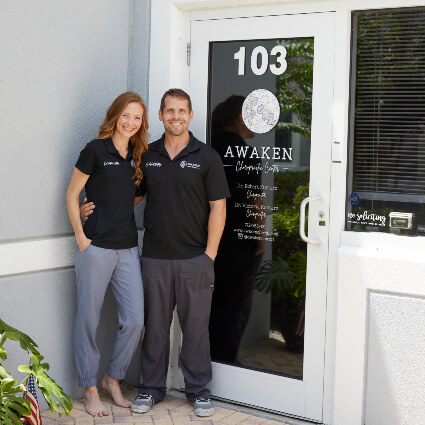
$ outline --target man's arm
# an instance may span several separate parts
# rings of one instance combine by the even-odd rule
[[[210,206],[210,211],[208,225],[208,236],[207,245],[205,253],[213,260],[215,260],[220,240],[224,229],[226,216],[226,198],[218,200],[209,202]]]
[[[147,194],[143,195],[145,196],[135,197],[134,204],[134,206],[138,205],[142,200],[146,199]]]
[[[87,202],[87,198],[84,198],[83,203],[80,207],[80,214],[81,218],[85,221],[87,220],[89,215],[92,214],[95,207],[95,204],[92,202]],[[143,196],[139,197],[135,197],[134,202],[134,206],[135,206],[141,202],[142,200],[146,199],[147,193]]]

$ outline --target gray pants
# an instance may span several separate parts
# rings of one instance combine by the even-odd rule
[[[96,379],[99,362],[99,353],[96,343],[96,331],[99,323],[100,313],[107,287],[111,283],[114,296],[117,302],[119,325],[111,357],[108,364],[107,371],[108,375],[115,379],[123,379],[139,341],[144,322],[144,303],[143,286],[138,248],[116,250],[110,249],[105,249],[90,245],[86,250],[80,253],[78,249],[75,258],[76,283],[77,287],[77,313],[75,327],[75,339],[74,343],[75,355],[79,384],[82,388],[96,385]]]
[[[214,262],[205,254],[193,258],[181,260],[171,260],[153,259],[142,257],[142,269],[146,302],[145,333],[142,345],[142,360],[141,364],[143,383],[139,392],[152,395],[157,403],[165,397],[170,345],[170,328],[174,308],[177,304],[177,311],[183,335],[183,340],[179,360],[179,365],[184,375],[186,396],[189,401],[193,401],[198,397],[209,397],[210,392],[206,385],[211,381],[212,373],[208,328],[211,304],[212,288],[214,281]]]

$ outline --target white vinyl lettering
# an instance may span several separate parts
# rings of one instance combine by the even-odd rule
[[[276,64],[270,64],[269,66],[269,54],[267,50],[264,46],[258,46],[254,48],[251,54],[251,70],[254,74],[259,76],[264,75],[268,67],[274,75],[281,75],[287,70],[287,63],[286,59],[287,51],[283,45],[275,45],[270,52],[270,56],[276,56]],[[246,47],[241,47],[234,55],[234,59],[238,61],[238,75],[245,75]]]
[[[285,57],[286,59],[287,52],[285,47],[281,45],[278,45],[272,48],[270,55],[274,56],[278,55],[276,59],[277,63],[280,65],[278,66],[274,65],[276,64],[271,64],[270,67],[270,71],[275,75],[280,75],[284,73],[286,71],[287,67],[287,63]]]
[[[245,158],[248,150],[248,146],[236,146],[237,154],[238,157],[241,158]]]
[[[238,52],[237,51],[234,55],[234,59],[239,61],[238,66],[238,75],[244,75],[245,73],[245,47],[241,47]]]
[[[234,157],[231,146],[229,145],[224,156],[224,157],[228,158],[226,157],[230,157],[229,156],[233,158]]]
[[[251,57],[251,66],[252,72],[256,75],[262,75],[266,72],[268,65],[268,53],[265,47],[261,46],[256,46],[253,50]],[[260,66],[258,66],[258,61],[260,55]]]
[[[256,147],[253,147],[252,150],[250,157],[251,158],[255,158],[253,157],[260,158],[260,156],[259,155]]]
[[[260,152],[260,148],[254,147],[250,148],[253,150],[248,151],[249,147],[247,146],[234,146],[236,149],[235,153],[230,145],[229,145],[225,154],[224,157],[229,157],[234,158],[236,154],[236,157],[241,159],[248,158],[271,159],[275,160],[292,161],[292,152],[293,148],[269,147],[262,147]],[[269,152],[271,148],[272,152]]]
[[[270,159],[270,158],[267,153],[270,149],[270,147],[262,147],[262,156],[260,157],[265,158]]]

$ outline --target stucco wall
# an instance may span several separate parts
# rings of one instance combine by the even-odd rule
[[[338,294],[338,314],[336,344],[335,399],[333,424],[355,425],[364,424],[418,425],[425,423],[424,396],[424,383],[425,371],[423,355],[425,349],[424,336],[425,287],[424,283],[425,267],[425,242],[424,238],[404,237],[386,234],[343,232],[339,253]]]
[[[425,368],[424,364],[425,352],[425,299],[420,297],[393,295],[387,293],[371,292],[369,299],[368,344],[367,355],[365,425],[383,424],[392,425],[419,425],[424,423],[425,415]]]
[[[81,391],[77,386],[73,356],[73,323],[75,315],[75,279],[72,267],[73,257],[72,229],[68,221],[64,196],[78,154],[84,145],[96,135],[107,108],[117,95],[129,89],[138,91],[147,102],[150,13],[150,0],[80,0],[69,2],[62,0],[7,1],[0,0],[0,56],[2,60],[0,71],[0,140],[2,151],[0,158],[0,251],[2,255],[0,266],[0,315],[5,321],[22,329],[34,338],[51,366],[51,375],[73,396],[81,396]],[[106,356],[111,347],[111,329],[116,328],[116,312],[113,297],[107,293],[97,340],[103,355],[100,374],[104,371]],[[28,362],[15,343],[8,342],[9,359],[6,364],[11,371],[20,362]],[[139,379],[138,362],[134,362],[129,375],[129,381],[136,384]],[[38,260],[46,257],[46,248],[54,246],[68,246],[64,251],[49,250],[49,261]],[[12,252],[18,264],[11,269],[7,254]],[[27,241],[31,241],[31,267],[25,267],[29,255]]]

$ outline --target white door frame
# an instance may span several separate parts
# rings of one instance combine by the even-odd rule
[[[314,37],[314,67],[313,86],[311,159],[310,166],[310,196],[320,196],[324,200],[311,203],[309,209],[309,237],[321,241],[320,245],[308,245],[306,320],[303,381],[299,381],[262,372],[250,371],[231,366],[214,363],[213,372],[212,393],[224,398],[259,407],[284,412],[295,416],[304,417],[318,421],[322,421],[325,329],[326,303],[329,211],[332,126],[331,108],[333,97],[333,77],[334,13],[284,15],[278,16],[192,21],[191,26],[191,47],[192,53],[190,90],[195,113],[199,119],[193,121],[191,125],[195,135],[202,138],[206,137],[209,41],[216,41],[262,39]],[[254,377],[262,397],[253,394],[250,376]],[[318,226],[319,210],[324,212],[327,225],[323,227]]]

